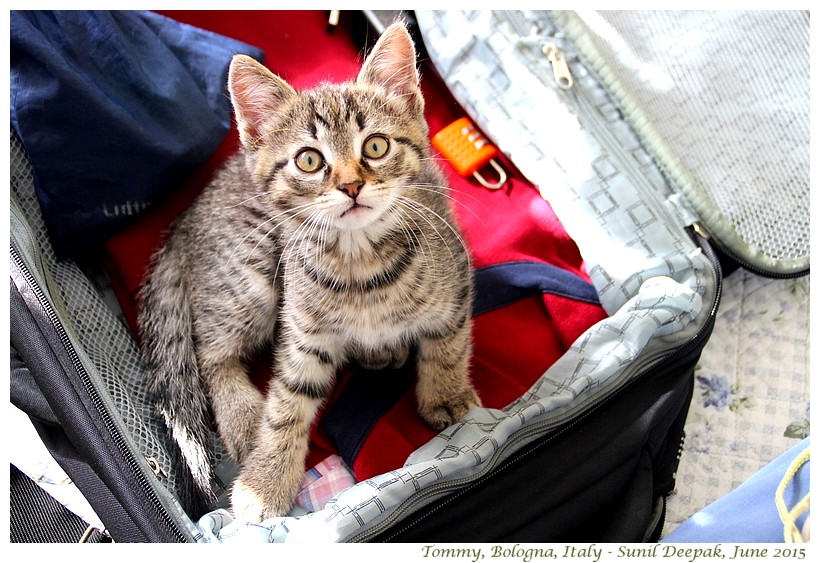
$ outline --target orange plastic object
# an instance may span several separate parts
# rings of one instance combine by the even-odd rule
[[[462,117],[455,121],[438,132],[432,139],[432,144],[453,166],[460,175],[465,176],[471,175],[488,163],[498,152],[495,146],[486,139],[468,118]]]

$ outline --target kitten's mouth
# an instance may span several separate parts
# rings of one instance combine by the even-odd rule
[[[368,209],[372,209],[372,207],[365,205],[360,204],[356,202],[352,202],[354,203],[339,216],[344,217],[350,214],[356,215],[365,211],[362,210]]]

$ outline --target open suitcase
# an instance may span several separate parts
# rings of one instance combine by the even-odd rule
[[[508,542],[655,541],[662,531],[665,497],[672,491],[697,360],[710,335],[721,296],[721,261],[787,277],[809,272],[807,16],[802,13],[697,15],[714,31],[707,46],[692,42],[686,25],[669,13],[420,12],[404,15],[416,30],[431,134],[466,114],[502,152],[494,158],[509,175],[503,190],[490,191],[448,169],[467,237],[476,255],[476,292],[485,309],[475,312],[476,376],[497,394],[458,423],[396,458],[374,434],[401,435],[403,387],[395,390],[374,421],[361,430],[353,453],[343,453],[345,436],[330,441],[360,478],[317,507],[252,525],[234,521],[224,508],[201,514],[187,513],[178,502],[178,469],[171,465],[163,425],[146,400],[143,365],[132,331],[131,296],[142,274],[144,258],[122,260],[130,254],[148,255],[133,242],[145,232],[157,233],[196,194],[214,167],[236,146],[233,131],[204,166],[190,165],[189,181],[161,205],[107,239],[104,251],[57,258],[52,220],[43,217],[35,183],[44,181],[23,134],[11,133],[11,400],[33,420],[45,444],[89,502],[115,541],[188,542],[256,542],[423,541]],[[230,47],[265,51],[267,64],[299,87],[354,71],[359,51],[396,16],[392,13],[344,14],[335,29],[327,31],[327,13],[166,14],[171,18],[244,42]],[[751,80],[739,90],[761,103],[736,107],[735,94],[714,95],[761,64],[737,53],[763,40],[755,25],[797,44],[784,50],[765,81]],[[382,403],[354,374],[332,404],[345,406],[347,396]],[[336,76],[327,66],[311,71],[299,56],[309,43],[318,55],[333,49]],[[215,442],[215,466],[227,491],[234,468]],[[671,37],[690,58],[677,56],[662,39]],[[327,411],[351,426],[350,410]],[[779,144],[754,144],[775,134]],[[110,282],[119,300],[100,288]],[[687,119],[708,107],[700,122]]]

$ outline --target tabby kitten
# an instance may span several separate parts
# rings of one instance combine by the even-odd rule
[[[140,295],[139,326],[144,355],[150,368],[149,388],[201,492],[209,495],[211,471],[207,449],[210,405],[221,440],[242,468],[230,494],[235,517],[252,522],[288,513],[302,480],[310,427],[339,367],[350,360],[374,369],[403,363],[415,352],[418,412],[432,426],[441,430],[480,402],[468,379],[472,294],[470,262],[452,217],[444,178],[431,158],[413,43],[403,24],[396,23],[384,31],[354,82],[299,92],[248,56],[235,55],[229,70],[229,88],[244,151],[228,162],[197,200],[176,222],[152,261]],[[264,348],[274,348],[275,373],[264,396],[250,381],[245,361]]]

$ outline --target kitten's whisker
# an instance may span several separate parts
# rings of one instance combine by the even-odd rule
[[[420,203],[416,202],[418,206],[427,211],[431,213],[436,217],[449,229],[459,242],[467,255],[470,255],[468,247],[462,237],[459,231],[454,228],[452,224],[433,209]],[[435,231],[438,233],[438,230]]]
[[[270,217],[261,223],[259,224],[241,239],[234,248],[228,258],[229,260],[232,259],[237,250],[244,245],[245,241],[257,231],[262,228],[275,221],[281,216],[291,214],[295,216],[303,209],[308,208],[315,204],[311,202],[282,211]],[[266,238],[280,225],[285,221],[279,223],[267,232],[247,255],[246,260],[249,258],[252,252],[256,250],[261,242]]]
[[[283,261],[288,262],[293,251],[297,243],[301,244],[303,242],[301,237],[297,236],[302,228],[311,221],[312,217],[321,211],[317,209],[314,209],[305,220],[300,224],[281,250],[274,275],[274,279],[278,276],[278,272],[283,262]]]
[[[280,217],[283,215],[287,215],[284,219],[273,226],[266,233],[248,253],[245,259],[245,263],[249,260],[251,256],[265,239],[280,228],[283,224],[304,209],[312,207],[316,204],[310,203],[298,206],[284,212],[278,214],[273,217]],[[279,267],[287,247],[285,244],[285,248],[280,249],[280,254],[277,263],[277,267],[274,273],[273,279],[276,280],[278,275]],[[316,212],[314,211],[311,215]],[[290,212],[295,211],[295,213]]]
[[[450,253],[452,258],[455,260],[455,256],[446,239],[432,222],[431,218],[426,215],[424,211],[428,212],[437,218],[451,231],[463,248],[469,258],[469,252],[466,244],[457,230],[453,228],[447,220],[431,208],[404,196],[398,195],[396,201],[401,201],[405,208],[415,213],[427,221],[430,226],[443,242]]]
[[[421,161],[430,161],[436,164],[436,165],[449,164],[450,162],[448,159],[442,156],[436,156],[437,153],[433,153],[430,157],[425,157],[418,159]]]
[[[305,237],[305,244],[312,243],[313,247],[313,261],[317,263],[319,262],[320,253],[323,249],[324,230],[325,230],[328,222],[328,218],[325,214],[320,215],[318,221],[312,221],[313,216],[319,214],[318,209],[317,212],[311,215],[310,219],[313,224],[312,227]],[[307,252],[302,252],[302,254],[306,257]]]
[[[428,183],[410,183],[408,184],[400,184],[396,186],[399,189],[405,188],[422,190],[437,194],[447,198],[459,205],[466,206],[466,205],[454,196],[451,192],[457,191],[447,185],[443,185]],[[470,198],[477,203],[481,203],[481,200],[474,195],[464,191],[458,190],[458,193]]]
[[[417,246],[427,267],[435,266],[435,254],[432,248],[431,244],[424,231],[415,220],[413,217],[409,216],[408,217],[400,216],[403,231],[408,239],[412,236],[413,240],[415,240]],[[429,255],[425,253],[425,250],[418,236],[419,234],[422,236],[429,252]],[[409,220],[416,226],[415,230],[409,227],[405,222]]]
[[[303,222],[296,229],[291,236],[289,242],[290,250],[287,254],[287,261],[290,261],[294,252],[296,252],[298,258],[305,259],[304,246],[310,242],[310,235],[308,229],[312,232],[315,228],[317,224],[315,217],[321,217],[321,209],[317,206]],[[298,252],[297,250],[298,243]]]
[[[260,143],[267,137],[276,133],[285,132],[290,130],[288,127],[272,130],[261,135],[255,138],[251,142],[252,148],[257,148]]]
[[[433,184],[403,184],[396,187],[400,189],[415,189],[425,191],[442,195],[471,213],[482,225],[487,226],[482,218],[482,217],[466,204],[447,192],[451,189],[446,186],[440,186]],[[470,198],[477,203],[481,204],[481,202],[475,195],[460,191],[458,192]],[[437,190],[436,188],[444,188],[444,190]]]
[[[260,197],[267,195],[267,192],[262,192],[250,197],[235,204],[223,207],[223,209],[231,209],[242,206]]]
[[[326,216],[323,220],[322,229],[320,232],[320,240],[322,247],[322,251],[327,251],[327,244],[326,240],[328,231],[329,231],[331,226],[330,217]]]
[[[423,212],[412,205],[412,200],[409,202],[402,202],[402,205],[410,212],[423,219],[427,223],[428,227],[443,243],[450,255],[451,259],[455,260],[455,256],[451,248],[447,243],[446,239],[433,223],[430,217],[427,217]],[[424,237],[433,256],[433,263],[435,263],[435,257],[436,253],[433,251],[431,242],[426,233]]]

